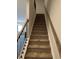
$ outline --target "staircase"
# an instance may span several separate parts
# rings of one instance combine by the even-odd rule
[[[27,50],[27,51],[25,55],[24,59],[52,59],[51,51],[49,42],[48,37],[47,31],[46,27],[44,14],[37,14],[36,17],[34,25],[32,31],[29,44]]]

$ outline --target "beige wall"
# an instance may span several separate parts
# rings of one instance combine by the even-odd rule
[[[60,59],[61,57],[60,57],[60,53],[59,53],[58,46],[57,46],[56,38],[55,38],[54,33],[52,32],[52,29],[50,24],[50,21],[49,20],[51,20],[52,21],[53,26],[55,30],[59,40],[61,42],[61,23],[60,22],[61,22],[60,16],[61,17],[61,14],[60,14],[61,13],[60,10],[61,8],[60,8],[60,3],[61,1],[60,0],[45,0],[44,2],[45,2],[45,8],[46,8],[46,10],[47,10],[48,14],[45,12],[45,20],[46,20],[47,30],[48,30],[49,41],[50,41],[51,51],[52,52],[53,59]],[[48,16],[49,15],[49,16]],[[60,47],[60,46],[59,47]]]
[[[50,21],[50,19],[46,13],[45,14],[45,19],[47,28],[49,40],[51,48],[51,52],[52,52],[53,59],[60,59],[60,58],[57,46],[54,35],[52,31],[52,30],[50,23],[49,19]]]
[[[53,25],[59,39],[60,41],[61,37],[61,13],[60,15],[61,11],[61,2],[60,4],[61,0],[45,0],[45,6],[47,9],[51,19]]]

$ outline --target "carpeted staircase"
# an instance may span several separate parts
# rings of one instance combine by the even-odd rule
[[[25,59],[52,59],[51,51],[49,42],[48,35],[46,27],[44,14],[37,14],[36,17],[35,22],[33,26],[33,29],[31,34],[30,41],[28,46],[27,51],[25,55]]]

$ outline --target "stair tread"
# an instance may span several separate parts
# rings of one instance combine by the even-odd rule
[[[33,27],[33,29],[46,29],[46,27]]]
[[[45,24],[34,24],[34,27],[38,27],[36,26],[41,27],[45,27],[46,28]]]
[[[50,48],[29,48],[28,46],[28,51],[33,52],[31,51],[35,52],[33,51],[38,52],[47,52],[51,53]]]
[[[45,58],[37,57],[27,57],[29,58],[25,57],[25,59],[53,59],[51,58],[47,58],[43,57]]]
[[[33,28],[34,33],[35,31],[38,32],[47,32],[47,30],[43,29],[38,29],[40,30],[34,29]]]
[[[48,37],[48,35],[32,35],[30,36],[34,36],[39,37],[37,36],[44,37]]]
[[[28,52],[26,56],[27,57],[35,57],[46,58],[51,58],[51,56],[52,58],[51,53],[39,52],[40,53],[36,52]]]
[[[33,28],[33,32],[35,29],[35,31],[38,30],[43,31],[47,29],[45,28]]]
[[[43,36],[44,38],[44,36],[48,37],[47,33],[46,35],[30,35],[33,36]]]
[[[36,32],[32,32],[32,35],[47,35],[47,33],[42,33],[44,32],[40,33]]]
[[[48,45],[29,45],[28,49],[29,48],[50,48],[50,46]]]
[[[35,34],[40,33],[46,33],[45,36],[46,34],[47,36],[47,31],[41,30],[43,31],[35,31],[37,30],[33,31],[32,33],[37,33]]]
[[[31,36],[31,39],[36,39],[34,38],[39,39],[48,39],[48,36]]]
[[[47,39],[48,40],[42,39],[30,39],[30,41],[50,41]]]

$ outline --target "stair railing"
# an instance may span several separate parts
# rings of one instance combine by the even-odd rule
[[[17,43],[22,34],[27,25],[27,23],[30,21],[28,20],[27,20],[24,25],[20,33],[18,33],[17,38]]]
[[[24,45],[27,40],[28,36],[27,38],[28,26],[29,20],[27,19],[23,26],[21,30],[17,35],[17,58],[20,56],[21,52],[23,49]]]

